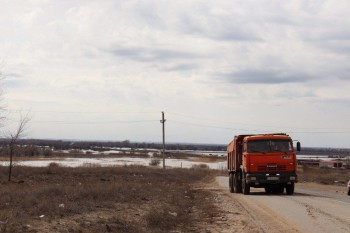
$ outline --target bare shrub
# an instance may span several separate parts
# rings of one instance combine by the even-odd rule
[[[194,164],[194,166],[193,164],[191,168],[194,169],[209,169],[209,166],[206,164]]]
[[[48,174],[52,174],[56,173],[56,172],[60,167],[60,165],[58,163],[52,162],[50,163],[49,163],[46,169],[46,173]]]
[[[159,159],[151,159],[151,161],[149,163],[150,166],[159,166],[161,162]]]
[[[173,229],[179,224],[180,224],[182,219],[178,218],[178,213],[176,212],[172,212],[164,208],[152,208],[146,216],[145,218],[149,227],[155,229],[159,229],[160,232],[168,232],[172,229]]]
[[[50,162],[52,163],[49,163],[47,167],[50,168],[54,169],[60,167],[60,164],[59,164],[55,162]]]

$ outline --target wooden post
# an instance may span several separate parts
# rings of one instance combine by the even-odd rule
[[[164,118],[164,112],[162,112],[162,120],[160,121],[162,124],[162,131],[163,147],[162,153],[163,155],[163,169],[165,169],[165,122],[166,120]]]

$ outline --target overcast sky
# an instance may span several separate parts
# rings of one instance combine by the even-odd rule
[[[236,134],[284,132],[301,141],[303,146],[338,147],[350,148],[350,0],[283,1],[277,0],[224,0],[220,1],[114,0],[0,0],[0,52],[3,93],[2,105],[7,108],[3,131],[15,127],[19,117],[19,111],[30,112],[31,118],[27,138],[101,140],[162,141],[161,112],[165,112],[166,141],[175,142],[228,144]]]

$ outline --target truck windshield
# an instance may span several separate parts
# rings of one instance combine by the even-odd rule
[[[248,141],[247,146],[248,152],[253,152],[251,153],[257,152],[255,153],[278,152],[288,152],[293,151],[292,142],[288,140],[251,140],[253,141]]]

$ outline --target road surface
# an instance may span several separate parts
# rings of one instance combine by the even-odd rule
[[[217,224],[207,227],[207,232],[306,232],[315,233],[330,232],[335,233],[350,232],[350,196],[347,196],[345,192],[346,187],[344,187],[344,192],[336,190],[333,186],[324,186],[313,184],[304,184],[296,185],[295,194],[291,196],[285,194],[279,195],[269,195],[265,194],[264,189],[251,189],[251,195],[229,193],[228,182],[228,177],[217,177],[216,181],[211,187],[217,194],[216,198],[218,205],[222,210],[222,219]]]

